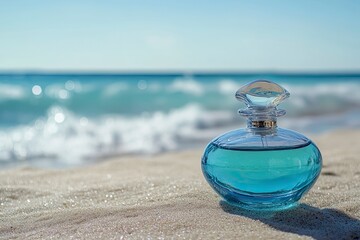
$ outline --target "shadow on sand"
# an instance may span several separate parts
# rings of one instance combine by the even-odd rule
[[[220,205],[223,210],[228,213],[242,216],[261,221],[266,224],[275,229],[285,232],[308,236],[317,239],[360,239],[360,220],[353,218],[338,210],[334,209],[320,209],[305,204],[301,204],[298,206],[288,210],[274,212],[266,211],[254,211],[244,210],[228,204],[224,201],[220,201]]]

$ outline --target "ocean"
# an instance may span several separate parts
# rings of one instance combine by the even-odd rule
[[[286,115],[278,119],[278,126],[306,133],[314,134],[339,129],[360,127],[360,74],[238,74],[234,73],[164,74],[39,74],[2,73],[0,77],[0,167],[18,166],[25,163],[31,165],[45,167],[60,167],[84,165],[118,155],[141,154],[155,154],[192,148],[204,148],[207,142],[221,133],[245,126],[245,120],[237,114],[238,109],[245,107],[243,103],[237,101],[234,96],[237,89],[245,83],[259,79],[267,79],[282,84],[292,95],[279,107],[287,111]]]

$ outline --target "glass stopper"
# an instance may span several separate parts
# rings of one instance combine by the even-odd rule
[[[285,99],[290,96],[289,92],[285,89],[279,85],[273,82],[266,80],[257,80],[252,82],[241,87],[236,93],[235,97],[240,101],[244,102],[248,107],[253,109],[272,108],[276,108],[277,105]]]

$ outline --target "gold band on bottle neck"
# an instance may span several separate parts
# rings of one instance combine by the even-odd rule
[[[251,121],[251,126],[255,128],[273,128],[277,126],[276,121],[264,120],[266,121]]]

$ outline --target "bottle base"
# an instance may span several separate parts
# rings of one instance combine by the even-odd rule
[[[234,207],[239,208],[246,210],[255,211],[279,211],[286,210],[297,207],[299,204],[299,202],[297,201],[286,202],[275,204],[265,204],[257,203],[255,204],[251,203],[239,202],[229,201],[225,199],[223,199],[226,203]]]
[[[225,201],[231,205],[248,210],[267,211],[279,211],[289,209],[295,207],[300,204],[298,202],[304,193],[310,188],[312,184],[304,187],[295,191],[284,193],[259,194],[252,194],[250,195],[239,191],[235,192],[234,191],[228,192],[221,196]]]

